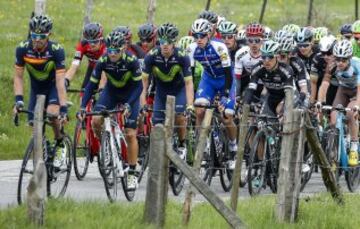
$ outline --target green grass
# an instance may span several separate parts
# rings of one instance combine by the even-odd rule
[[[26,38],[28,30],[28,22],[30,14],[34,6],[34,1],[14,0],[0,1],[0,74],[1,80],[0,101],[0,160],[21,158],[32,133],[26,125],[25,117],[22,118],[22,127],[15,128],[12,122],[11,110],[14,102],[12,81],[13,75],[14,51],[17,44]],[[54,26],[52,38],[65,46],[67,68],[70,65],[75,45],[79,38],[84,14],[85,0],[73,0],[61,1],[47,1],[47,13],[53,18]],[[130,26],[134,34],[134,40],[136,40],[136,27],[145,22],[147,2],[146,0],[136,0],[128,1],[108,0],[106,1],[96,1],[93,13],[92,20],[101,22],[104,26],[106,34],[114,27],[121,24]],[[175,23],[179,27],[181,34],[185,35],[199,12],[204,8],[206,1],[184,0],[158,0],[155,19],[157,24],[169,21]],[[307,1],[289,0],[270,0],[268,6],[263,22],[275,29],[280,28],[283,24],[292,22],[304,25],[306,21],[307,9]],[[327,0],[320,2],[315,0],[314,13],[314,25],[327,25],[335,32],[342,23],[353,21],[353,1]],[[260,0],[212,0],[211,9],[240,24],[245,24],[258,19],[261,6]],[[74,127],[74,114],[77,107],[73,107],[71,113],[72,122],[67,128],[72,135]],[[84,74],[85,62],[73,85],[79,85]],[[29,80],[26,80],[25,101],[28,97]],[[75,95],[71,95],[71,101],[78,101]],[[28,78],[26,73],[25,78]]]
[[[244,223],[250,228],[281,228],[334,229],[343,228],[352,229],[359,228],[360,222],[359,213],[360,207],[360,196],[356,195],[346,195],[346,205],[342,207],[337,206],[328,195],[322,195],[313,197],[306,201],[301,199],[299,211],[298,220],[295,224],[282,223],[282,224],[276,222],[274,214],[275,204],[275,200],[274,196],[270,196],[248,199],[239,201],[238,213]],[[76,203],[70,200],[52,201],[47,202],[45,217],[45,228],[74,228],[74,224],[78,228],[148,228],[148,226],[142,224],[143,208],[143,203],[121,203],[113,204],[97,202],[86,202]],[[227,225],[224,219],[207,203],[195,205],[190,222],[189,228],[226,228]],[[0,224],[2,228],[31,228],[26,217],[26,210],[25,206],[0,211]],[[165,228],[181,228],[182,207],[181,203],[169,202],[167,206]]]

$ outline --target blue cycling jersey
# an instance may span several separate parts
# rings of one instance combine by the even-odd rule
[[[352,59],[350,61],[350,65],[345,71],[341,71],[337,69],[335,72],[335,75],[339,82],[339,85],[348,88],[355,88],[358,86],[360,86],[360,59],[357,57],[352,57]]]

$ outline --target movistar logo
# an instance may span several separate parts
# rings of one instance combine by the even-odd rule
[[[181,70],[182,69],[180,65],[177,64],[177,65],[172,66],[168,74],[163,73],[159,68],[154,66],[152,69],[153,74],[162,81],[165,82],[172,82],[175,77]]]
[[[50,61],[48,62],[47,62],[43,69],[44,70],[38,70],[34,68],[31,64],[26,63],[25,65],[31,76],[33,76],[36,80],[40,81],[44,81],[48,79],[49,76],[51,71],[54,69],[55,69],[55,63],[54,61]]]
[[[131,71],[127,71],[122,77],[120,80],[115,79],[114,77],[109,74],[106,74],[107,77],[112,85],[118,88],[120,88],[124,87],[129,80],[132,76],[132,75]]]
[[[62,48],[63,47],[59,44],[52,44],[52,50],[58,50]]]

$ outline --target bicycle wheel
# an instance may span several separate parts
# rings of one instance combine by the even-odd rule
[[[204,172],[203,180],[210,186],[212,181],[212,179],[215,175],[216,171],[215,166],[216,155],[215,148],[213,141],[213,138],[211,132],[210,133],[210,134],[207,141],[208,141],[208,147],[209,145],[207,152],[205,152],[204,156],[204,160],[202,161],[206,162],[202,165]]]
[[[175,196],[178,196],[183,189],[185,182],[185,177],[184,175],[174,164],[170,163],[169,169],[169,181],[172,191]]]
[[[63,146],[62,153],[63,157],[64,157],[60,166],[58,167],[54,167],[52,163],[51,164],[48,169],[48,180],[50,185],[50,189],[51,197],[54,198],[58,198],[64,196],[65,193],[69,182],[70,178],[72,163],[73,156],[72,151],[73,147],[72,145],[71,138],[67,135],[66,134],[63,138]]]
[[[103,179],[106,193],[110,202],[112,202],[116,201],[117,197],[117,185],[118,187],[117,178],[116,165],[112,154],[111,145],[110,133],[106,131],[105,130],[102,134],[101,139],[101,146],[99,163],[99,167],[101,175]]]
[[[196,142],[195,129],[193,125],[193,123],[191,119],[188,120],[186,135],[186,142],[187,154],[186,158],[187,164],[191,166],[193,165],[196,148]]]
[[[30,180],[33,175],[35,167],[34,162],[34,156],[33,149],[34,145],[33,138],[32,138],[29,143],[25,152],[24,158],[23,159],[19,176],[17,191],[17,200],[19,205],[20,205],[24,202],[26,198],[27,188],[29,184]]]
[[[353,168],[347,168],[347,170],[345,172],[345,177],[347,185],[348,188],[350,192],[356,192],[360,184],[360,167],[355,167]]]
[[[273,193],[277,193],[277,185],[278,175],[278,171],[280,160],[280,147],[271,146],[268,142],[266,142],[267,145],[266,149],[268,149],[266,158],[269,158],[269,161],[267,163],[267,168],[266,173],[267,179],[267,183]],[[276,144],[280,144],[280,141],[276,143]]]
[[[83,180],[87,172],[89,164],[90,154],[89,142],[87,142],[86,135],[85,122],[87,121],[80,122],[82,121],[78,121],[76,125],[74,136],[73,156],[75,157],[73,158],[74,164],[74,169],[76,177],[79,180]]]
[[[266,152],[266,137],[265,132],[261,131],[256,134],[252,145],[249,159],[248,176],[248,190],[250,195],[253,196],[260,194],[261,190],[265,185],[266,162],[265,158]]]
[[[339,185],[339,179],[341,171],[340,164],[338,156],[339,140],[338,130],[336,129],[329,128],[326,133],[327,139],[328,139],[325,151],[328,158],[328,159],[332,172],[334,172],[335,178],[338,185]]]
[[[125,196],[128,201],[132,201],[134,199],[135,195],[135,193],[136,189],[129,189],[128,186],[127,180],[128,174],[129,173],[125,172],[123,177],[121,177],[121,181],[123,189]]]
[[[247,185],[247,180],[248,168],[249,160],[251,149],[252,142],[257,130],[256,126],[250,126],[245,138],[244,154],[243,159],[241,170],[241,176],[240,183],[240,187],[245,187],[246,183]]]
[[[314,162],[314,158],[312,152],[311,152],[307,143],[306,141],[304,147],[304,152],[303,165],[301,168],[301,184],[300,191],[304,191],[303,190],[308,182],[311,178],[312,174],[313,171],[315,166]]]
[[[140,170],[138,176],[138,182],[139,184],[143,177],[143,176],[148,165],[149,160],[150,140],[149,136],[141,135],[140,135],[136,138],[138,138],[139,148],[138,163],[140,166]]]
[[[222,144],[222,151],[218,153],[219,157],[216,159],[218,159],[220,178],[220,182],[222,187],[225,192],[229,192],[231,190],[232,184],[233,170],[228,168],[227,160],[229,156],[230,153],[228,149],[228,138],[226,134],[225,126],[221,126],[219,131],[220,135],[219,137],[220,141]]]

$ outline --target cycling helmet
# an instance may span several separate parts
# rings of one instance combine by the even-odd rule
[[[314,42],[318,43],[322,37],[327,36],[328,34],[328,29],[325,27],[318,27],[316,28],[315,28],[313,36],[314,36]]]
[[[227,21],[225,17],[223,16],[218,15],[217,20],[217,27],[219,27],[221,23],[222,23],[226,21]]]
[[[191,31],[193,34],[200,33],[207,33],[211,32],[211,25],[208,20],[204,19],[196,19],[192,25]]]
[[[237,25],[235,23],[228,21],[224,21],[219,25],[218,30],[220,34],[237,34]]]
[[[158,28],[158,29],[157,33],[159,38],[165,39],[169,40],[173,42],[175,41],[179,33],[178,29],[177,28],[174,24],[170,23],[166,23],[162,25]]]
[[[351,41],[347,40],[340,40],[342,41],[338,41],[334,46],[333,53],[335,57],[346,58],[348,58],[352,56],[353,50]]]
[[[327,35],[322,38],[321,39],[319,43],[319,48],[321,52],[327,52],[331,51],[333,47],[335,44],[336,40],[335,36],[331,35]]]
[[[245,29],[242,29],[238,30],[238,32],[236,36],[236,40],[241,41],[242,40],[246,40],[246,30]]]
[[[351,27],[352,33],[360,33],[360,20],[355,21],[352,25],[352,29]]]
[[[118,31],[113,31],[107,36],[106,40],[106,44],[107,48],[113,48],[118,49],[124,47],[124,46],[126,42],[126,38],[125,40],[124,34]]]
[[[51,31],[53,23],[52,22],[51,18],[46,15],[39,15],[31,18],[29,23],[30,31],[36,33],[48,33]]]
[[[132,38],[132,34],[130,28],[127,26],[117,26],[113,31],[121,32],[124,36],[127,41],[131,39]]]
[[[83,33],[83,38],[87,40],[94,40],[99,39],[103,37],[103,28],[101,24],[99,23],[89,23],[84,26]]]
[[[191,36],[185,36],[183,37],[178,41],[176,46],[182,49],[186,50],[189,46],[189,45],[195,41],[195,39]]]
[[[284,36],[280,38],[277,42],[279,43],[279,50],[283,52],[290,52],[294,49],[295,45],[295,43],[293,37],[294,36],[289,35],[288,36]]]
[[[138,36],[140,40],[152,39],[153,38],[156,36],[156,27],[152,24],[142,24],[138,29]]]
[[[304,43],[311,42],[313,37],[313,33],[312,33],[311,29],[307,28],[308,27],[304,27],[300,29],[295,36],[295,41],[298,43]]]
[[[218,18],[217,14],[211,11],[205,11],[207,10],[203,11],[199,14],[198,18],[201,19],[205,19],[209,21],[209,22],[213,24],[217,24],[218,20]]]
[[[284,26],[283,26],[282,30],[284,30],[293,35],[297,34],[299,32],[300,28],[298,25],[294,24],[288,24]]]
[[[270,27],[265,26],[264,29],[264,39],[267,40],[272,39],[273,35],[273,32]]]
[[[274,41],[279,42],[279,40],[283,37],[292,36],[292,34],[287,31],[282,29],[282,30],[277,31],[274,36]]]
[[[247,38],[249,36],[261,36],[261,38],[264,34],[264,29],[262,25],[257,23],[253,23],[249,24],[246,28],[246,34]]]
[[[265,41],[261,47],[260,50],[263,55],[274,55],[278,53],[279,49],[279,43],[276,42],[272,40],[267,40],[269,41]]]
[[[351,29],[352,25],[350,24],[345,24],[341,26],[340,30],[340,34],[342,35],[347,34],[351,34],[352,32],[352,27]]]

